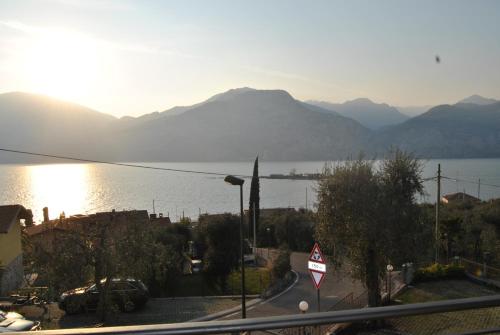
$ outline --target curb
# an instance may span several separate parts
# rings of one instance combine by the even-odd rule
[[[241,305],[228,309],[201,317],[190,320],[186,322],[192,322],[209,321],[217,319],[228,315],[234,313],[239,312],[241,309]],[[262,301],[261,297],[250,301],[246,304],[247,308],[255,305]]]
[[[273,300],[279,297],[287,292],[293,288],[297,283],[299,279],[299,276],[297,272],[293,270],[290,271],[295,274],[295,279],[287,288],[273,296],[265,300],[261,298],[257,298],[250,301],[246,304],[247,310],[251,307],[258,305],[264,304]],[[241,305],[229,309],[190,320],[186,322],[192,322],[209,321],[218,319],[241,311]],[[240,296],[236,296],[239,298]]]
[[[174,300],[172,301],[179,300],[188,300],[193,299],[191,300],[202,299],[240,299],[242,295],[224,295],[220,296],[192,296],[180,297],[182,296],[176,297],[164,297],[152,298],[150,299],[159,300]],[[246,295],[247,298],[256,299],[254,298],[259,298],[259,295],[255,294],[251,295]]]

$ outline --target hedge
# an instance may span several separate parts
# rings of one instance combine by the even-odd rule
[[[457,279],[465,277],[465,268],[462,266],[450,264],[451,265],[443,265],[436,263],[432,265],[424,268],[419,269],[415,272],[415,276],[414,278],[415,282],[420,282],[436,280],[445,279]]]

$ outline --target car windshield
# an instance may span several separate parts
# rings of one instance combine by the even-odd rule
[[[89,292],[97,291],[97,288],[95,284],[94,284],[90,286],[84,291]]]

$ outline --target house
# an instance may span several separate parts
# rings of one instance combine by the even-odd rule
[[[97,224],[104,223],[109,223],[113,221],[112,227],[113,231],[118,232],[128,223],[135,223],[141,225],[146,225],[150,223],[148,214],[146,210],[133,210],[129,211],[122,211],[100,212],[93,214],[85,215],[79,214],[68,217],[62,217],[58,219],[46,221],[40,224],[26,228],[26,233],[32,244],[42,247],[46,251],[51,252],[58,238],[68,232],[85,231]]]
[[[470,203],[477,203],[482,201],[480,199],[468,194],[464,192],[456,192],[458,193],[454,193],[445,195],[441,198],[441,202],[445,204]]]
[[[163,226],[167,226],[171,224],[173,224],[168,216],[166,217],[161,213],[160,212],[158,217],[156,214],[151,214],[149,215],[150,223],[160,227]]]
[[[31,210],[26,209],[20,205],[6,205],[0,207],[0,296],[5,295],[21,286],[24,277],[23,264],[23,258],[21,236],[21,220],[24,220],[26,225],[31,225],[33,216]]]

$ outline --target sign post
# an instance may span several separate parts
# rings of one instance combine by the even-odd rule
[[[308,269],[314,284],[317,290],[317,294],[318,312],[320,312],[320,287],[323,280],[326,274],[326,266],[325,259],[322,254],[318,244],[316,242],[308,259]]]

